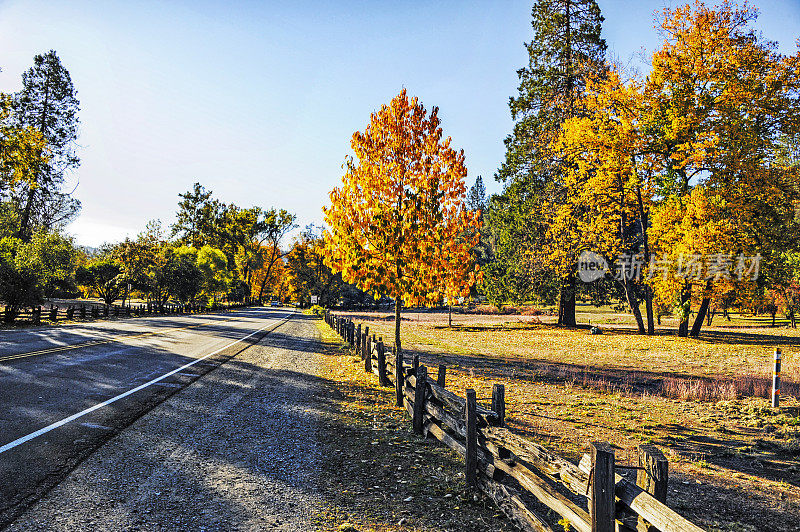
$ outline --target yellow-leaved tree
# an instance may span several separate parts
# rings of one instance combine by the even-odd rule
[[[651,72],[645,79],[623,82],[617,69],[610,65],[606,74],[589,80],[583,102],[584,114],[565,121],[555,146],[571,164],[564,178],[564,194],[549,206],[552,220],[548,235],[553,243],[552,260],[557,263],[575,259],[580,252],[589,248],[608,256],[619,253],[642,257],[647,275],[643,281],[620,280],[640,332],[646,331],[637,303],[642,295],[647,305],[647,333],[654,333],[652,304],[662,308],[674,302],[679,319],[679,336],[697,336],[712,300],[752,292],[754,278],[730,274],[744,269],[738,257],[760,257],[762,286],[769,283],[784,252],[800,248],[796,213],[798,168],[780,162],[781,139],[800,136],[800,53],[787,58],[776,51],[777,44],[765,40],[748,26],[756,17],[755,9],[726,2],[712,8],[698,1],[691,5],[665,10],[661,28],[666,41],[653,55]],[[700,303],[690,333],[689,318],[693,299]]]
[[[395,302],[395,346],[400,351],[400,313],[403,304],[432,304],[468,295],[480,272],[473,262],[469,251],[477,244],[480,213],[468,211],[465,205],[466,192],[464,154],[450,147],[450,137],[444,139],[436,106],[429,114],[417,98],[409,98],[405,90],[372,115],[365,131],[354,133],[350,144],[356,156],[348,158],[342,184],[330,193],[331,205],[323,209],[329,230],[325,234],[326,264],[364,291],[393,298]]]

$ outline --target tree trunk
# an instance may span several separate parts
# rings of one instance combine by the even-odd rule
[[[647,230],[649,226],[649,212],[645,210],[641,192],[641,188],[637,186],[636,189],[640,228],[642,235],[643,258],[645,264],[649,264],[650,260],[649,237],[648,239]],[[651,286],[645,282],[644,284],[647,321],[647,335],[653,335],[655,328],[653,314],[653,291]],[[632,156],[633,167],[636,168],[636,163],[635,156]],[[660,324],[660,316],[659,318],[659,326]]]
[[[646,305],[647,327],[647,335],[654,335],[655,333],[654,313],[653,308],[653,294],[652,289],[649,285],[645,285],[645,301]],[[660,317],[659,319],[659,326],[660,324]]]
[[[645,334],[645,328],[642,315],[640,309],[640,305],[629,279],[623,278],[622,283],[626,298],[632,313],[636,321],[639,334]]]
[[[576,325],[575,310],[575,295],[576,281],[574,275],[569,275],[562,280],[562,285],[560,291],[558,325],[561,326],[573,327]]]
[[[398,296],[395,300],[395,335],[394,344],[395,342],[396,353],[401,353],[400,326],[401,322],[401,318],[402,298]]]
[[[693,325],[690,334],[691,337],[698,337],[710,305],[710,298],[708,294],[712,287],[712,280],[708,280],[706,284],[706,297],[704,297],[699,308]]]
[[[20,239],[26,242],[30,240],[30,233],[29,231],[30,219],[32,207],[35,197],[36,187],[30,186],[22,216],[17,236]]]
[[[277,249],[277,245],[274,249],[272,254],[270,258],[270,263],[265,274],[265,276],[260,284],[259,294],[258,299],[261,300],[263,296],[263,291],[265,287],[266,283],[271,275],[271,271],[276,261]]]
[[[448,307],[449,310],[448,315],[448,327],[451,328],[452,326],[452,305],[449,304]]]
[[[699,337],[700,332],[704,321],[706,317],[710,303],[710,298],[704,298],[701,303],[696,316],[689,336],[694,337]]]
[[[691,297],[691,283],[685,283],[682,289],[680,298],[681,318],[678,330],[678,337],[688,337],[689,327],[688,325],[690,317]]]

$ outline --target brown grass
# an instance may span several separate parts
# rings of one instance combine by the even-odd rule
[[[669,505],[709,529],[740,530],[795,530],[800,514],[800,409],[800,365],[797,357],[800,338],[798,331],[767,329],[739,331],[711,328],[699,339],[678,338],[663,332],[653,337],[641,337],[624,328],[605,329],[603,335],[590,335],[586,329],[565,330],[532,321],[539,317],[454,315],[455,328],[446,328],[447,314],[406,314],[402,327],[406,355],[418,354],[425,365],[446,364],[448,388],[462,395],[467,388],[475,389],[480,400],[489,401],[493,382],[506,383],[508,425],[576,462],[586,450],[587,441],[604,440],[616,445],[618,462],[635,462],[636,445],[655,442],[670,459],[671,479]],[[768,408],[774,346],[784,349],[782,410]],[[393,323],[360,314],[357,320],[384,338],[393,338]]]

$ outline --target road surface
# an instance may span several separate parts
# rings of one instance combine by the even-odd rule
[[[256,308],[218,314],[134,319],[45,329],[0,332],[0,526],[15,530],[150,529],[219,530],[265,528],[295,530],[308,529],[315,498],[307,480],[313,474],[315,457],[313,404],[315,400],[317,364],[313,346],[316,330],[312,320],[282,308]],[[226,360],[220,368],[199,378]]]

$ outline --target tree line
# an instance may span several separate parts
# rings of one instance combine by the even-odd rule
[[[22,76],[22,89],[16,94],[0,94],[0,301],[10,308],[12,317],[22,308],[40,304],[47,299],[97,296],[107,305],[129,302],[132,297],[143,299],[160,308],[169,301],[208,305],[221,298],[236,301],[274,298],[286,301],[291,298],[310,306],[312,294],[329,306],[341,301],[365,302],[367,296],[322,264],[321,231],[311,225],[286,247],[286,236],[296,228],[296,216],[284,209],[240,206],[221,201],[199,183],[179,196],[175,224],[165,229],[159,220],[151,221],[137,237],[91,249],[76,245],[64,228],[79,214],[80,204],[68,186],[81,161],[76,152],[79,122],[79,101],[69,73],[54,50],[34,57],[34,63]]]

